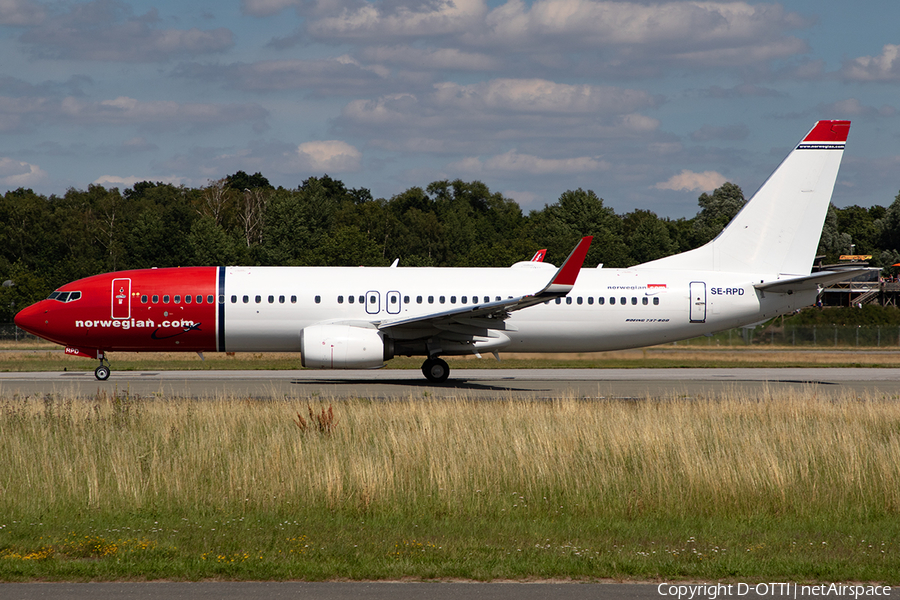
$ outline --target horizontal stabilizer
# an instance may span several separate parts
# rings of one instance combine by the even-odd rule
[[[818,272],[807,276],[790,278],[755,284],[754,287],[762,292],[783,293],[791,294],[795,292],[814,290],[826,285],[840,281],[846,281],[857,275],[867,272],[869,269],[849,269],[838,271],[828,271]]]

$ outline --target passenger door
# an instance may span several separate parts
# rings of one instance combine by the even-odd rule
[[[111,315],[113,319],[122,320],[130,319],[131,282],[131,278],[116,278],[112,280],[111,297]]]
[[[705,282],[690,282],[690,323],[704,323],[706,319],[706,287]]]

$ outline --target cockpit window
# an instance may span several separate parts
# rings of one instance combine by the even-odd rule
[[[66,302],[72,302],[80,299],[82,295],[81,291],[70,292],[58,291],[58,290],[51,293],[48,297],[48,299],[55,300],[65,303]]]

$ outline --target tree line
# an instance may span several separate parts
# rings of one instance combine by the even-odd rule
[[[44,196],[23,188],[9,191],[0,198],[0,322],[10,322],[17,310],[44,297],[64,283],[101,272],[138,268],[205,265],[276,265],[387,266],[398,257],[404,266],[506,266],[530,258],[537,249],[548,248],[548,261],[560,264],[582,235],[596,236],[585,266],[625,267],[695,248],[714,238],[746,202],[740,187],[730,183],[698,198],[699,210],[693,218],[665,219],[646,209],[618,214],[591,190],[567,190],[553,203],[525,214],[517,203],[479,181],[445,180],[409,189],[388,199],[375,199],[366,188],[351,188],[327,175],[305,179],[296,189],[273,188],[263,175],[239,172],[196,189],[145,180],[123,191],[92,184],[87,190],[70,189],[63,195]],[[856,254],[873,254],[873,265],[887,266],[900,261],[900,193],[890,206],[829,208],[819,247],[828,263],[854,248]]]

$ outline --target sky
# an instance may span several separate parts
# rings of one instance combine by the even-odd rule
[[[146,179],[199,188],[239,170],[262,173],[274,185],[295,188],[310,176],[327,175],[383,198],[442,179],[479,180],[531,211],[553,203],[568,189],[592,189],[620,214],[642,208],[666,217],[691,217],[698,211],[697,197],[728,181],[739,184],[749,198],[818,119],[848,119],[853,122],[833,199],[836,206],[890,204],[900,190],[900,5],[896,0],[756,2],[541,0],[0,0],[0,193],[25,186],[47,196],[96,184],[123,189]]]

